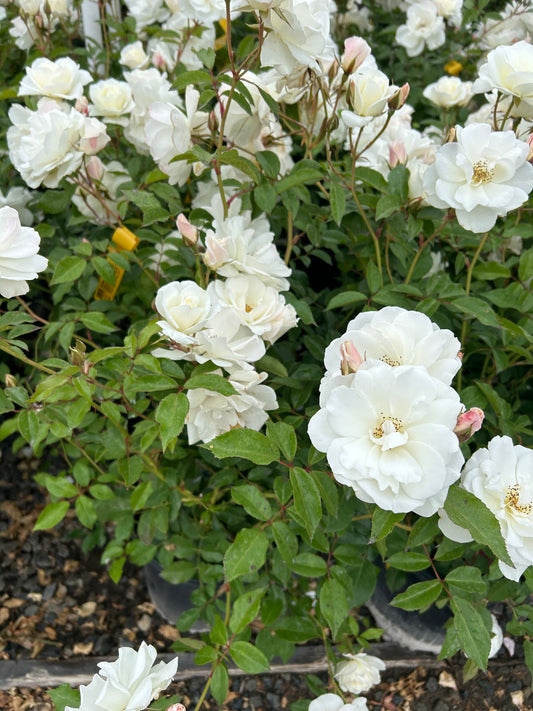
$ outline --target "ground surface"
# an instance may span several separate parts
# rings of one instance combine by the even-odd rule
[[[116,656],[117,648],[124,645],[138,646],[142,640],[153,643],[160,653],[169,652],[178,632],[162,618],[149,601],[144,581],[137,568],[126,569],[125,576],[118,586],[110,580],[96,553],[87,556],[81,552],[78,541],[64,537],[65,531],[75,527],[67,521],[61,531],[31,532],[45,501],[43,494],[31,479],[37,464],[30,456],[14,459],[5,453],[0,465],[0,688],[6,685],[2,683],[2,663],[11,660],[38,660],[45,665],[53,661],[87,657],[94,658],[94,672],[99,658]],[[390,669],[382,675],[382,683],[368,694],[370,711],[533,711],[530,675],[522,661],[504,651],[490,663],[487,675],[480,674],[466,684],[462,681],[463,660],[459,657],[437,667],[430,665]],[[287,708],[298,699],[313,698],[304,674],[277,674],[253,677],[233,677],[224,710],[274,711]],[[16,688],[0,690],[0,711],[52,711],[54,707],[44,688]],[[205,678],[193,677],[176,683],[167,691],[179,694],[189,711],[193,711],[205,682]],[[202,708],[214,711],[218,706],[209,698]]]

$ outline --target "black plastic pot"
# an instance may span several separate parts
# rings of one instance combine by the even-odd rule
[[[191,595],[199,586],[197,581],[190,581],[178,584],[171,583],[164,579],[160,574],[162,570],[161,566],[156,561],[152,561],[144,567],[144,572],[149,594],[152,602],[160,614],[171,624],[175,624],[181,614],[192,607],[191,599]],[[194,632],[205,631],[205,623],[199,622],[193,625],[189,631]]]

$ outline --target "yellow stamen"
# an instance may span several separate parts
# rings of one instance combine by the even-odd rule
[[[488,162],[485,160],[481,160],[472,165],[473,169],[472,182],[477,185],[484,184],[491,182],[494,175],[494,169],[488,167]]]

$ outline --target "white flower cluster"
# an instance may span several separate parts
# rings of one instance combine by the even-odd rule
[[[207,231],[205,242],[204,262],[223,279],[215,279],[204,289],[192,281],[170,282],[158,290],[155,301],[162,336],[170,342],[170,348],[157,348],[153,353],[158,357],[192,361],[200,364],[210,362],[219,368],[213,372],[222,375],[221,367],[227,371],[229,381],[236,393],[225,395],[203,388],[190,389],[187,394],[190,406],[187,420],[189,442],[208,441],[236,426],[259,430],[268,418],[266,412],[277,407],[275,394],[271,387],[262,384],[267,373],[257,373],[251,365],[265,354],[265,343],[272,344],[297,323],[296,311],[285,300],[280,291],[289,287],[285,277],[291,273],[279,256],[265,216],[252,220],[249,213],[245,213],[214,222],[214,229]],[[196,229],[180,216],[177,226],[189,243],[197,239]]]
[[[501,532],[514,568],[500,560],[499,565],[502,575],[517,582],[523,573],[533,562],[533,483],[531,477],[533,466],[533,450],[520,445],[514,445],[510,437],[493,437],[486,448],[477,450],[467,462],[461,476],[461,486],[481,500],[495,516],[500,525]],[[472,540],[469,532],[451,521],[445,511],[440,510],[439,525],[444,534],[452,540],[465,543]]]
[[[349,323],[345,334],[326,349],[325,360],[326,372],[321,384],[320,409],[309,421],[309,435],[313,444],[319,451],[326,452],[333,475],[338,482],[351,487],[360,499],[396,513],[413,511],[422,516],[431,516],[443,505],[449,486],[459,478],[463,460],[455,430],[462,408],[458,394],[449,384],[462,363],[459,356],[460,344],[450,331],[440,329],[423,314],[394,307],[385,307],[379,311],[361,314]]]
[[[178,662],[177,658],[167,663],[160,662],[154,666],[157,655],[156,649],[142,641],[138,651],[127,647],[120,648],[118,659],[113,662],[98,662],[99,671],[88,685],[80,685],[81,705],[75,708],[66,706],[64,711],[107,711],[112,708],[127,711],[144,711],[152,701],[158,697],[160,693],[168,687],[177,671]]]

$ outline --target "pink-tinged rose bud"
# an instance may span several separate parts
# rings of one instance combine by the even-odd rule
[[[344,45],[344,54],[342,55],[341,62],[342,67],[346,74],[350,74],[357,70],[368,56],[370,55],[371,49],[367,42],[361,37],[354,36],[346,39]]]
[[[167,708],[166,711],[186,711],[186,707],[179,703],[175,704],[174,704]]]
[[[476,432],[480,430],[484,419],[484,412],[479,408],[475,407],[459,415],[454,432],[457,436],[460,442],[465,442]]]
[[[92,156],[86,163],[86,170],[87,174],[92,180],[101,181],[104,173],[104,165],[100,159],[96,156]]]
[[[528,159],[527,157],[528,162],[533,163],[533,133],[532,133],[527,140],[527,142],[529,146],[529,150]]]
[[[347,375],[351,373],[355,373],[363,361],[363,359],[355,347],[352,341],[346,341],[340,345],[341,354],[342,358],[341,363],[341,371],[343,375]]]
[[[190,246],[194,245],[198,240],[198,229],[193,225],[189,222],[182,212],[177,218],[176,222],[177,226],[180,233],[185,242]]]
[[[86,116],[88,116],[89,108],[89,103],[87,97],[83,96],[77,99],[75,103],[75,110],[81,113]]]
[[[85,122],[83,135],[80,139],[79,144],[79,149],[87,155],[93,155],[97,153],[106,146],[110,139],[106,131],[106,125],[102,122],[95,118],[87,118]]]
[[[408,83],[406,83],[396,91],[388,100],[388,105],[390,109],[397,110],[401,108],[406,102],[410,91],[410,87]]]
[[[405,145],[402,141],[394,141],[389,144],[389,164],[391,169],[400,164],[405,164],[407,160]]]
[[[162,71],[167,69],[166,68],[166,61],[163,55],[159,52],[154,52],[151,59],[153,66]]]

